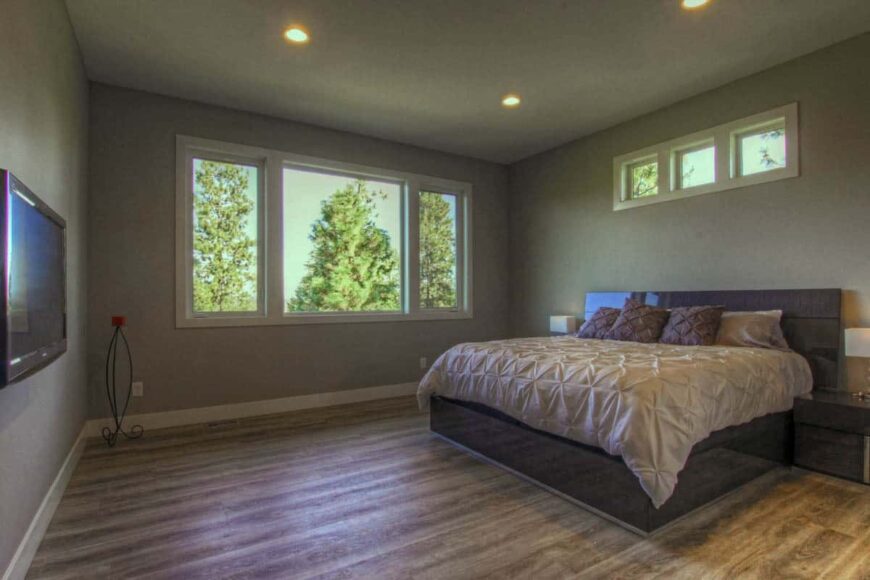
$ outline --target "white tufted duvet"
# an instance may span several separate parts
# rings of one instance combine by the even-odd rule
[[[812,377],[807,361],[796,353],[744,347],[694,347],[583,339],[568,336],[518,339],[460,344],[443,353],[420,383],[417,398],[422,409],[428,408],[429,397],[435,394],[458,400],[477,402],[498,410],[534,428],[597,447],[623,458],[657,508],[671,496],[692,447],[712,432],[792,407],[794,396],[811,391]]]

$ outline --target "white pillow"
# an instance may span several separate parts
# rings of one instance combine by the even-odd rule
[[[760,348],[765,348],[788,351],[789,347],[783,335],[780,323],[782,315],[782,310],[771,310],[767,311],[741,312],[740,311],[732,312],[727,311],[723,313],[715,342],[716,345],[725,346],[736,346]]]

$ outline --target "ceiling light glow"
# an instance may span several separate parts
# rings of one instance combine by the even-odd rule
[[[295,44],[307,44],[311,38],[308,33],[301,25],[293,25],[285,30],[284,35],[285,39]]]
[[[517,108],[521,103],[521,99],[518,95],[514,94],[508,94],[503,97],[501,102],[504,108]]]
[[[689,10],[699,8],[709,3],[709,0],[681,0],[682,7]]]

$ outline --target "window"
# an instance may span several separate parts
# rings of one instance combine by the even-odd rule
[[[636,162],[628,165],[629,193],[629,199],[636,199],[656,195],[658,194],[658,165],[655,159]]]
[[[421,191],[419,195],[419,226],[420,308],[425,309],[456,309],[458,304],[457,271],[458,260],[457,249],[458,229],[456,195],[435,192]]]
[[[737,158],[738,174],[742,176],[750,175],[782,168],[786,166],[786,144],[784,124],[784,119],[780,119],[771,127],[751,131],[736,135],[737,146],[735,148]]]
[[[260,309],[259,265],[260,261],[260,223],[258,209],[261,192],[260,170],[256,165],[252,165],[195,157],[192,161],[193,194],[192,255],[193,313],[257,313]]]
[[[401,200],[402,182],[376,180],[356,175],[326,172],[286,166],[283,170],[284,280],[285,311],[291,313],[320,312],[399,312],[401,308]]]
[[[176,322],[179,327],[258,325],[462,318],[471,318],[470,221],[471,186],[467,183],[305,157],[282,152],[179,136],[177,142]]]
[[[799,176],[798,157],[797,104],[791,104],[756,115],[652,146],[614,158],[614,210],[619,210]]]
[[[677,165],[675,174],[679,181],[677,189],[685,189],[715,182],[715,146],[711,143],[679,151],[675,155]]]

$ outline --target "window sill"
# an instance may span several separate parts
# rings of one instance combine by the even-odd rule
[[[800,176],[796,162],[794,165],[751,175],[730,178],[714,183],[671,191],[666,193],[648,196],[642,198],[614,201],[613,210],[617,211],[677,200],[706,194],[735,189],[792,178]]]
[[[426,321],[459,320],[466,320],[474,318],[471,311],[421,311],[414,313],[378,313],[356,314],[337,313],[281,315],[277,317],[273,316],[269,317],[260,315],[242,316],[209,316],[176,318],[176,328],[210,328],[233,327],[286,326],[359,323],[413,322]]]

